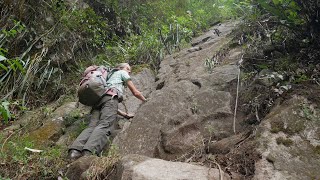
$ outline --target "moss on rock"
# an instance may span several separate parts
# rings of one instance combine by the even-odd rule
[[[314,150],[314,153],[320,155],[320,146],[318,145],[319,146],[315,146],[313,150]]]
[[[285,138],[281,137],[280,137],[276,139],[276,141],[278,145],[282,144],[287,147],[291,146],[293,143],[294,142],[290,139]]]
[[[291,135],[293,135],[302,131],[306,128],[305,123],[303,119],[296,119],[298,120],[291,121],[287,123],[287,125],[282,121],[274,121],[270,122],[271,128],[270,132],[275,133],[277,133],[281,131],[286,134]]]
[[[284,131],[284,122],[280,121],[273,121],[269,123],[271,124],[271,129],[270,131],[273,133],[277,133],[281,131]]]

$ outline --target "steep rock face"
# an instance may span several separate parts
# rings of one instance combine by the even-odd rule
[[[319,151],[320,143],[320,130],[319,111],[316,106],[309,102],[303,97],[296,96],[273,109],[260,126],[260,135],[257,136],[257,141],[260,143],[259,150],[263,158],[256,163],[256,171],[254,179],[320,179],[320,174],[319,170],[320,164],[320,155]]]
[[[173,84],[181,80],[185,79],[204,86],[208,86],[211,88],[222,88],[225,83],[232,81],[237,74],[237,67],[233,65],[229,65],[225,66],[212,69],[208,71],[208,67],[205,65],[205,61],[212,59],[215,54],[218,51],[230,41],[230,39],[226,37],[231,31],[234,27],[234,24],[227,23],[220,26],[219,29],[221,29],[222,33],[220,36],[213,35],[212,29],[203,35],[192,41],[195,42],[201,41],[198,43],[199,50],[194,52],[190,52],[189,49],[185,49],[177,53],[167,57],[162,61],[160,67],[161,67],[157,76],[158,88],[160,84],[165,85]],[[209,38],[206,42],[202,42],[201,40]],[[236,59],[239,57],[233,57]]]
[[[141,91],[144,96],[148,97],[151,92],[155,90],[155,85],[154,80],[155,82],[155,76],[151,70],[149,69],[143,69],[142,71],[134,75],[132,75],[132,81],[138,90]],[[133,96],[131,92],[127,89],[125,94],[123,103],[119,104],[119,109],[123,110],[121,111],[126,111],[129,113],[136,113],[138,109],[142,103],[141,100],[140,100]]]
[[[125,151],[128,153],[136,153],[147,154],[152,157],[155,152],[159,140],[161,134],[160,129],[165,123],[178,124],[182,122],[174,122],[175,120],[172,114],[168,114],[168,112],[172,112],[177,117],[181,116],[185,119],[192,119],[192,114],[188,106],[188,101],[185,97],[191,96],[197,87],[191,83],[186,81],[181,81],[169,89],[169,87],[165,93],[159,91],[155,93],[157,94],[153,94],[151,100],[142,106],[139,110],[135,117],[134,117],[130,126],[118,136],[118,140],[115,143],[119,142],[118,146],[121,148],[121,151]],[[172,100],[174,99],[178,103],[173,103]],[[181,121],[181,119],[177,119],[176,121]],[[178,96],[181,94],[182,96]]]
[[[231,22],[220,26],[221,36],[214,35],[211,30],[195,40],[198,47],[184,50],[176,54],[171,55],[164,59],[156,79],[156,90],[150,94],[150,100],[141,106],[129,127],[124,130],[119,134],[114,142],[119,148],[121,154],[139,154],[151,157],[158,157],[164,159],[174,159],[202,145],[203,139],[211,137],[217,139],[221,139],[232,135],[233,111],[233,107],[232,103],[234,98],[227,89],[229,83],[236,79],[238,74],[238,66],[229,64],[209,69],[205,65],[206,59],[212,59],[215,54],[230,40],[227,36],[235,25]]]

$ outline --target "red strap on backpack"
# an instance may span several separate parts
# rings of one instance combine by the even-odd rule
[[[113,97],[118,95],[117,89],[116,91],[114,88],[111,88],[107,90],[106,93],[107,94]]]

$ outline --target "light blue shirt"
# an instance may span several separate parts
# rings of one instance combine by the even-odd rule
[[[124,91],[127,81],[131,80],[131,78],[127,71],[123,70],[117,70],[119,71],[115,71],[107,81],[107,87],[110,88],[114,88],[118,90],[121,96],[123,95]]]

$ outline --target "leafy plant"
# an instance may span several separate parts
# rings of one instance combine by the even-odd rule
[[[105,42],[107,39],[107,33],[111,31],[111,27],[108,26],[106,21],[104,21],[102,17],[96,14],[92,8],[80,9],[75,9],[71,10],[65,6],[66,7],[62,8],[61,7],[57,9],[57,14],[56,14],[60,20],[63,26],[70,31],[75,32],[82,34],[86,37],[86,41],[94,47],[97,48],[101,48],[105,46]]]
[[[23,105],[22,105],[21,101],[15,100],[17,101],[9,101],[5,100],[0,102],[0,119],[2,119],[5,124],[9,122],[9,120],[15,119],[19,114],[18,111],[21,112],[22,112],[28,109]],[[1,120],[0,122],[1,124]]]
[[[9,42],[20,34],[24,32],[26,28],[24,24],[23,24],[19,21],[14,20],[16,19],[11,19],[12,23],[13,24],[11,28],[3,28],[0,32],[0,75],[0,92],[4,92],[4,90],[10,88],[10,84],[14,78],[16,80],[20,73],[23,74],[25,73],[24,64],[26,63],[19,57],[12,57],[10,56],[8,46],[11,44]]]
[[[3,101],[2,103],[1,101],[0,108],[0,114],[2,118],[4,121],[4,123],[8,123],[8,122],[11,117],[11,113],[9,109],[9,107],[10,103],[7,101]]]
[[[310,80],[310,78],[305,74],[299,74],[295,77],[294,78],[293,83],[294,83],[298,84],[303,82],[306,81]]]
[[[298,14],[298,13],[301,9],[298,5],[294,0],[273,0],[271,1],[257,0],[258,3],[269,12],[276,16],[276,17],[280,18],[280,22],[287,25],[291,26],[296,25],[300,25],[305,22],[304,21]]]

